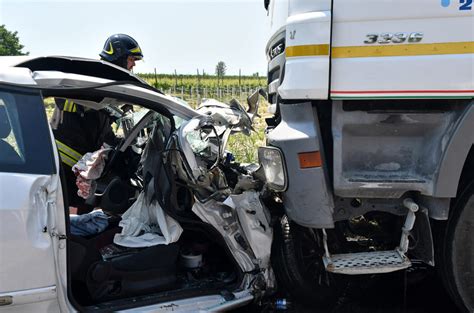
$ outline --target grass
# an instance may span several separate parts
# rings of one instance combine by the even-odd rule
[[[227,103],[232,99],[232,93],[237,100],[246,107],[246,99],[250,91],[259,88],[265,87],[267,83],[267,77],[245,76],[241,76],[239,81],[239,76],[226,76],[219,82],[217,77],[212,75],[199,76],[195,75],[170,75],[160,74],[155,76],[154,74],[138,74],[150,84],[157,88],[170,93],[174,96],[181,98],[189,103],[195,109],[202,101],[201,97],[195,94],[190,96],[191,88],[198,89],[201,95],[205,92],[208,92],[208,98],[215,98],[220,101]],[[260,98],[259,117],[254,118],[254,125],[255,131],[249,136],[242,134],[235,134],[230,137],[227,149],[233,153],[237,161],[243,163],[252,163],[257,162],[257,147],[265,145],[265,134],[264,136],[265,124],[264,118],[267,114],[268,103],[262,98]],[[222,90],[224,94],[216,92],[218,88]],[[185,91],[184,93],[180,92],[182,87]],[[209,95],[212,92],[216,93]]]
[[[265,128],[266,126],[264,118],[269,114],[267,112],[268,104],[263,98],[261,98],[258,112],[260,117],[255,117],[253,127],[254,125],[255,132],[252,132],[250,136],[247,136],[243,134],[235,134],[230,137],[227,149],[233,153],[237,161],[243,163],[256,163],[258,160],[257,152],[258,147],[265,145]],[[243,103],[247,102],[240,102]]]
[[[189,75],[157,74],[156,76],[153,74],[136,74],[140,77],[156,88],[163,90],[167,90],[171,88],[179,89],[182,87],[186,89],[192,88],[206,88],[208,89],[237,87],[246,88],[256,88],[266,86],[267,81],[267,77],[247,76],[236,76],[225,76],[221,79],[218,80],[216,75]]]
[[[223,81],[218,84],[215,76],[207,75],[203,78],[198,79],[196,75],[178,75],[176,93],[174,93],[174,87],[175,79],[174,75],[157,75],[158,85],[155,81],[154,74],[138,74],[152,85],[166,92],[171,91],[172,95],[180,98],[184,95],[180,92],[181,87],[186,88],[197,88],[199,82],[201,88],[207,88],[211,89],[220,86],[230,91],[233,86],[234,90],[239,90],[239,81],[238,76],[234,76],[224,77]],[[260,100],[259,115],[263,117],[254,118],[254,126],[255,130],[249,137],[242,134],[237,134],[231,135],[228,144],[227,149],[233,153],[237,161],[243,163],[252,163],[257,162],[257,147],[265,145],[265,137],[264,133],[265,127],[265,123],[264,118],[267,114],[268,103],[261,97]],[[247,76],[241,78],[241,87],[245,88],[245,92],[234,92],[235,98],[245,107],[247,104],[246,99],[249,93],[248,88],[254,89],[265,86],[266,82],[266,77],[253,77]],[[203,99],[195,93],[191,96],[187,92],[182,99],[186,101],[194,108],[197,108],[200,103]],[[45,98],[45,109],[49,120],[54,112],[54,98]],[[223,102],[228,103],[232,98],[231,92],[224,94],[219,98],[214,95],[208,97],[213,97]]]

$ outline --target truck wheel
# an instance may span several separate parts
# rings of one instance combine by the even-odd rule
[[[291,294],[295,299],[313,305],[326,306],[335,304],[342,286],[339,287],[334,274],[325,271],[324,265],[322,261],[322,257],[324,253],[322,243],[311,229],[305,228],[290,222],[287,216],[283,216],[280,221],[274,228],[274,242],[272,254],[272,262],[276,277],[281,287]]]
[[[456,304],[466,312],[474,312],[474,241],[471,239],[474,231],[474,181],[472,181],[457,199],[454,205],[452,213],[448,221],[443,245],[441,271],[446,287],[451,295]]]

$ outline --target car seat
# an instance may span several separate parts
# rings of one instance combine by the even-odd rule
[[[100,250],[100,258],[88,266],[85,282],[89,293],[94,302],[126,297],[174,288],[177,280],[176,268],[178,257],[179,247],[177,243],[166,245],[159,245],[146,248],[125,248],[111,243]],[[145,147],[141,162],[143,167],[145,197],[150,201],[162,200],[161,196],[166,193],[154,194],[157,188],[162,189],[166,192],[170,189],[170,184],[162,176],[160,171],[163,161],[163,152],[165,148],[165,143],[170,133],[161,122],[157,122]],[[88,240],[98,242],[103,235],[101,234]]]

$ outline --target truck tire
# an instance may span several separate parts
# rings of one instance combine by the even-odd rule
[[[442,253],[441,266],[441,272],[445,284],[448,291],[455,302],[462,311],[469,312],[474,312],[474,242],[472,238],[474,230],[474,181],[471,182],[458,197],[454,205],[449,219],[447,224]]]
[[[272,249],[272,264],[281,289],[286,291],[297,300],[313,307],[317,306],[324,307],[335,304],[340,293],[341,287],[336,280],[333,273],[326,272],[321,258],[324,253],[324,250],[318,241],[314,237],[311,230],[290,222],[287,216],[283,216],[274,228],[274,243]]]

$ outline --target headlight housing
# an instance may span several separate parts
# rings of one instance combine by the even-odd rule
[[[284,158],[281,150],[275,147],[259,147],[258,152],[259,161],[264,171],[267,183],[270,189],[277,191],[282,191],[286,190],[287,186],[287,177]]]

